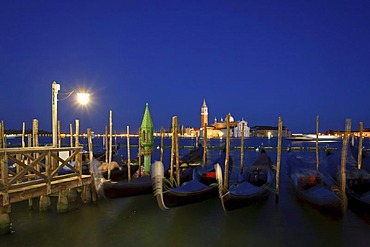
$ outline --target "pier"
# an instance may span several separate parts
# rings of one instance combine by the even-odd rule
[[[58,195],[58,211],[62,211],[68,209],[68,193],[73,189],[82,188],[81,198],[83,202],[88,202],[93,198],[91,192],[92,176],[82,174],[82,147],[67,147],[63,148],[47,147],[29,147],[25,148],[0,148],[0,167],[1,171],[0,176],[0,231],[6,231],[10,222],[9,218],[10,204],[35,198],[40,198],[39,205],[40,210],[47,209],[50,205],[50,200],[48,197],[53,194]]]

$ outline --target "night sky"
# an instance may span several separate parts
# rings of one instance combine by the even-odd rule
[[[205,98],[208,106],[210,124],[215,119],[225,118],[229,111],[235,120],[247,120],[248,126],[263,125],[277,126],[279,115],[283,120],[283,124],[294,133],[315,133],[315,117],[319,115],[319,129],[323,132],[329,129],[344,130],[346,118],[352,118],[352,129],[357,129],[360,121],[364,122],[364,127],[370,127],[370,1],[329,1],[321,0],[313,1],[213,0],[151,0],[57,1],[1,0],[0,8],[0,120],[4,120],[5,129],[22,129],[22,122],[26,122],[26,128],[32,128],[32,119],[39,119],[39,129],[51,130],[51,85],[54,80],[61,85],[58,106],[58,116],[61,121],[62,131],[69,131],[69,124],[80,119],[80,133],[89,128],[101,134],[109,123],[109,110],[113,111],[113,129],[124,134],[128,124],[133,133],[140,127],[146,104],[148,102],[155,129],[170,128],[172,116],[178,116],[179,125],[200,127],[200,108]],[[91,93],[92,104],[83,108],[76,106],[72,96],[63,100],[64,94],[78,88],[84,88]]]

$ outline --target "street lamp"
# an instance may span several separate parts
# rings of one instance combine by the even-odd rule
[[[52,84],[52,143],[53,147],[57,147],[57,123],[58,119],[57,115],[58,107],[57,109],[58,95],[58,91],[60,91],[60,84],[58,84],[54,81]],[[89,98],[90,94],[82,92],[78,92],[80,93],[77,93],[77,99],[80,104],[85,105],[89,102]],[[67,97],[63,98],[65,99],[72,95],[73,94],[75,90],[72,91],[67,94]]]

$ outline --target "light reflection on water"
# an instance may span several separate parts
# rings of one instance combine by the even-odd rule
[[[128,198],[108,199],[101,199],[95,204],[82,205],[79,209],[62,214],[56,214],[56,198],[52,198],[53,208],[50,212],[40,212],[28,209],[27,202],[14,204],[10,215],[13,226],[14,234],[0,236],[1,246],[153,246],[308,246],[363,246],[370,241],[370,218],[368,212],[355,212],[350,208],[343,217],[334,217],[319,211],[297,200],[292,191],[287,180],[285,169],[285,163],[288,152],[282,151],[280,194],[279,202],[275,203],[274,196],[263,202],[225,213],[217,197],[206,201],[164,211],[159,210],[153,195],[146,195]],[[246,140],[246,146],[258,146],[262,143],[266,146],[276,147],[276,139],[261,139],[251,138]],[[245,165],[250,164],[256,158],[258,153],[252,149],[245,152]],[[239,150],[232,150],[232,154],[235,168],[233,174],[237,173],[239,168],[240,154]],[[208,160],[215,160],[221,150],[210,150]],[[191,145],[195,144],[195,139],[180,139],[180,143],[184,145]],[[272,160],[276,163],[276,150],[268,150]],[[212,145],[223,145],[225,140],[211,140]],[[314,147],[316,143],[293,143],[298,145]],[[153,160],[159,158],[159,150],[154,149]],[[165,149],[165,163],[169,158],[170,149]],[[232,145],[240,146],[240,140],[232,140]],[[328,143],[332,147],[340,147],[341,143]],[[283,148],[293,144],[288,141],[284,140]],[[316,152],[300,152],[304,155],[311,156]],[[126,155],[126,149],[120,149],[121,154]],[[188,150],[181,150],[180,154],[184,154]],[[125,140],[121,139],[121,144],[125,145]],[[320,147],[325,147],[325,143],[320,143]]]

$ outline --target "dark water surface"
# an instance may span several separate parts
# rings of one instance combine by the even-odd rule
[[[278,204],[273,194],[268,200],[239,209],[225,213],[218,198],[214,198],[206,201],[164,211],[160,210],[153,195],[145,195],[128,198],[108,199],[100,198],[96,204],[81,205],[78,209],[62,214],[56,213],[56,198],[52,198],[53,207],[50,211],[45,212],[29,209],[26,201],[12,205],[11,219],[13,233],[8,235],[0,236],[0,246],[103,246],[317,246],[367,246],[370,241],[370,222],[369,209],[360,211],[349,207],[344,216],[337,216],[322,212],[296,199],[287,180],[285,169],[287,151],[282,152],[280,196]],[[276,139],[249,138],[245,140],[245,146],[256,146],[260,145],[276,147]],[[283,147],[293,146],[314,147],[316,143],[300,142],[291,142],[283,139]],[[245,153],[245,165],[250,164],[257,156],[258,152],[249,148]],[[233,174],[237,173],[240,159],[240,150],[233,150],[232,154],[235,168]],[[209,162],[216,159],[221,150],[209,150]],[[180,139],[180,145],[191,145],[195,144],[195,139]],[[340,148],[342,143],[320,143],[320,147],[330,146]],[[209,145],[216,146],[223,146],[225,140],[212,140]],[[276,150],[267,150],[274,162],[276,164]],[[310,151],[298,152],[303,155],[314,156],[316,152]],[[231,146],[240,146],[240,140],[233,139]],[[170,149],[165,149],[165,160],[169,160]],[[153,160],[159,158],[159,151],[155,149]],[[119,151],[127,157],[125,148]],[[131,155],[136,155],[137,151],[132,148]],[[121,144],[125,145],[125,139],[120,139]],[[100,143],[100,139],[94,139],[94,143]],[[180,154],[186,153],[188,150],[181,150]],[[131,144],[135,144],[135,140],[130,140]],[[157,138],[155,146],[160,142]],[[169,138],[165,143],[170,143]],[[369,142],[365,140],[365,145]]]

